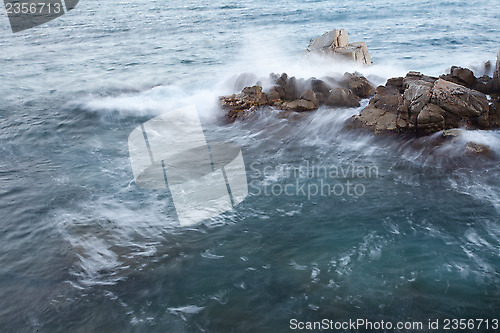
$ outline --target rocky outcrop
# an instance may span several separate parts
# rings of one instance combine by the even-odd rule
[[[373,64],[366,43],[364,42],[349,43],[349,39],[347,31],[343,29],[336,29],[325,33],[319,37],[310,40],[310,44],[304,52],[304,56],[311,53],[320,54],[337,57],[364,65],[369,65]]]
[[[500,92],[500,52],[499,50],[497,57],[496,65],[496,69],[493,75],[493,86],[497,93]]]
[[[253,86],[251,87],[246,87],[238,94],[234,94],[230,96],[221,98],[221,106],[227,110],[227,117],[233,121],[240,115],[249,110],[258,106],[266,105],[268,102],[267,95],[262,92],[262,86]]]
[[[329,77],[324,80],[313,78],[307,80],[290,77],[285,73],[281,75],[270,74],[271,79],[275,85],[271,87],[268,91],[264,92],[262,86],[258,85],[246,87],[239,93],[229,96],[225,96],[220,98],[222,108],[227,111],[227,118],[231,121],[241,118],[262,107],[272,107],[280,110],[300,112],[316,110],[321,105],[326,105],[333,108],[348,107],[360,107],[360,98],[366,98],[374,95],[375,89],[367,79],[359,74],[355,73],[346,73],[339,80]]]
[[[476,85],[477,81],[471,70],[454,67],[449,74],[437,78],[423,75],[417,72],[410,72],[403,78],[393,78],[388,80],[385,86],[379,86],[369,104],[360,114],[351,118],[351,126],[368,128],[377,133],[385,132],[400,133],[407,133],[419,135],[428,135],[442,130],[461,127],[472,129],[487,129],[499,127],[500,117],[497,100],[490,101],[485,94],[467,87]]]

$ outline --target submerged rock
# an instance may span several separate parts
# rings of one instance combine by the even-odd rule
[[[489,146],[482,144],[471,142],[467,142],[465,146],[465,153],[469,155],[477,155],[486,157],[491,158],[494,154],[492,150]]]

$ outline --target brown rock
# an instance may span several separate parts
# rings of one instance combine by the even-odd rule
[[[462,131],[459,129],[451,129],[447,130],[444,130],[442,133],[442,138],[447,140],[451,140],[452,142],[456,142],[459,137],[462,136]]]
[[[483,75],[483,76],[477,79],[477,80],[471,88],[485,94],[490,94],[494,92],[495,91],[494,84],[494,80],[490,77],[486,75]]]
[[[360,115],[351,117],[352,124],[356,127],[368,128],[374,130],[375,133],[388,132],[399,132],[406,128],[406,122],[404,118],[400,116],[400,107],[403,103],[403,99],[399,92],[396,88],[392,87],[379,86],[376,90],[375,96],[370,101],[369,105],[361,111]]]
[[[495,93],[498,95],[500,95],[500,52],[499,50],[497,57],[496,65],[496,69],[493,75],[494,87]]]
[[[486,145],[472,142],[468,142],[465,146],[465,153],[469,155],[478,155],[490,158],[493,157],[494,154],[490,147]]]
[[[312,102],[307,100],[301,99],[300,100],[290,101],[285,102],[282,104],[282,108],[286,110],[297,111],[313,111],[317,109],[317,106]]]
[[[423,109],[417,116],[417,134],[422,135],[426,135],[434,133],[445,129],[445,119],[442,115],[446,113],[439,106],[432,104],[426,104]]]
[[[282,100],[278,91],[278,87],[272,87],[267,94],[267,98],[268,104],[272,105],[277,102],[279,102]]]
[[[326,105],[334,107],[356,107],[360,106],[359,98],[355,95],[350,90],[343,88],[338,88],[333,90],[327,98],[325,102]]]
[[[313,93],[316,93],[316,97],[318,97],[318,93],[319,93],[323,96],[327,96],[330,95],[330,86],[323,81],[321,80],[316,79],[312,79],[311,82],[311,90],[315,92]]]
[[[317,98],[315,93],[311,90],[306,90],[300,97],[300,99],[306,100],[312,102],[317,108],[320,104]]]
[[[410,72],[403,80],[404,94],[403,96],[404,100],[404,110],[408,112],[408,124],[410,128],[414,128],[416,125],[418,115],[430,101],[432,95],[431,90],[433,86],[435,79],[418,73],[414,73]]]
[[[404,92],[403,83],[403,77],[398,77],[394,78],[389,78],[386,83],[385,85],[388,87],[393,86],[391,87],[395,87],[401,94]]]
[[[486,95],[457,84],[440,79],[434,83],[432,94],[432,102],[440,107],[452,115],[450,119],[454,117],[461,119],[462,122],[472,128],[489,128],[489,104]],[[446,125],[449,126],[456,127],[457,124],[453,123]]]
[[[375,94],[375,89],[367,79],[363,76],[349,73],[345,73],[343,80],[348,89],[349,89],[357,96],[361,98],[367,98]]]
[[[473,73],[470,69],[453,66],[450,71],[450,74],[442,75],[439,77],[448,81],[465,86],[465,87],[472,88],[475,84],[477,80]]]
[[[493,128],[499,128],[500,126],[500,97],[496,99],[490,104],[490,110],[489,114],[490,118],[490,127]]]

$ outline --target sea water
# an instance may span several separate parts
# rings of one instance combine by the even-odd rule
[[[11,332],[289,332],[291,320],[319,321],[325,318],[337,322],[361,319],[393,322],[456,319],[496,319],[500,311],[500,201],[500,131],[468,131],[456,143],[432,146],[433,137],[409,141],[343,129],[345,121],[364,107],[335,110],[324,108],[298,119],[283,119],[273,110],[262,111],[250,120],[226,124],[217,96],[238,92],[239,85],[265,81],[270,73],[287,73],[303,79],[359,71],[377,85],[412,70],[438,76],[454,65],[472,68],[476,75],[490,74],[483,62],[494,59],[500,47],[500,14],[498,1],[259,1],[138,1],[104,2],[82,0],[72,12],[41,26],[13,35],[3,9],[0,16],[0,125],[0,330]],[[164,112],[192,104],[198,108],[207,141],[230,141],[240,146],[246,163],[250,194],[236,209],[189,227],[180,228],[168,192],[142,189],[135,184],[128,153],[127,137],[134,128]],[[375,65],[367,68],[319,59],[300,58],[310,39],[336,27],[348,30],[351,41],[366,41]],[[463,157],[464,144],[469,141],[488,144],[496,155],[493,159]],[[336,193],[313,194],[323,184],[336,187]],[[324,167],[330,172],[306,176],[313,167]],[[306,191],[277,192],[289,185]]]

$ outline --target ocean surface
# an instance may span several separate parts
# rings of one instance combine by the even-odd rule
[[[226,124],[217,97],[239,91],[242,84],[266,79],[271,72],[309,78],[359,71],[376,85],[412,70],[438,76],[454,65],[472,68],[477,75],[488,74],[483,62],[494,61],[500,46],[500,4],[499,0],[327,1],[108,1],[82,0],[72,12],[39,27],[12,34],[4,8],[0,10],[0,332],[288,332],[291,318],[301,321],[335,320],[420,321],[452,319],[500,319],[500,131],[468,131],[457,142],[436,146],[429,144],[434,138],[407,140],[342,129],[345,121],[369,102],[364,100],[360,108],[330,110],[324,107],[300,119],[285,120],[272,111],[263,112],[248,121]],[[167,191],[140,189],[134,182],[126,140],[133,129],[166,111],[193,104],[198,108],[207,141],[230,141],[241,147],[250,184],[249,196],[233,210],[193,226],[180,227]],[[346,28],[352,41],[366,41],[375,65],[367,68],[321,60],[305,60],[300,57],[310,39],[334,28]],[[311,187],[323,183],[340,186],[336,195],[315,195],[311,193],[276,194],[281,186]],[[496,156],[491,160],[463,156],[465,141],[489,144]],[[331,176],[284,172],[320,166],[347,172]],[[339,193],[348,180],[354,187]]]

